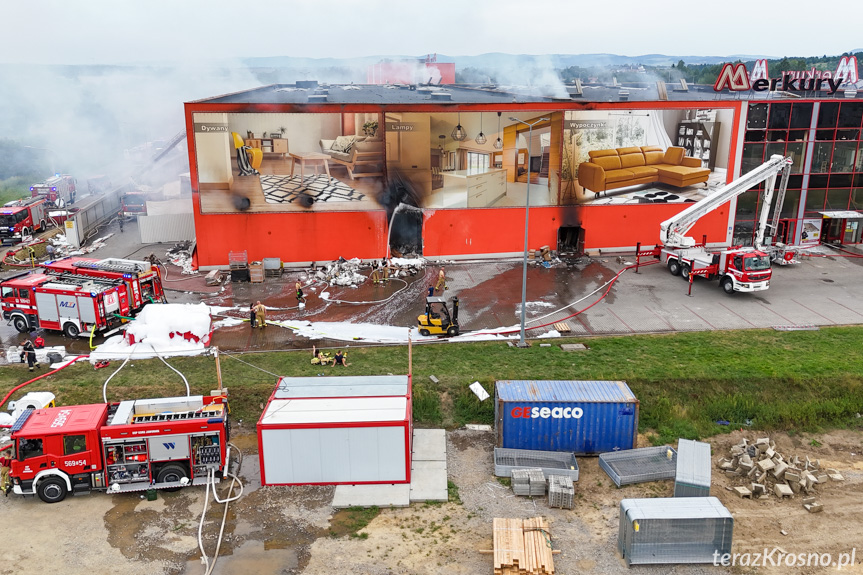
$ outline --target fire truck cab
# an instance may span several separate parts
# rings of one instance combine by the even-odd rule
[[[6,203],[0,210],[0,239],[4,245],[19,243],[36,231],[45,231],[49,222],[46,210],[46,200],[40,197],[17,200]]]
[[[129,316],[129,304],[126,285],[122,281],[83,277],[68,274],[56,275],[26,272],[12,277],[0,283],[0,305],[3,319],[10,321],[19,332],[24,333],[37,328],[63,332],[67,337],[76,337],[93,329],[101,331],[117,327],[124,321],[121,316]]]
[[[225,470],[229,455],[227,444],[230,432],[226,395],[198,396],[131,400],[118,403],[82,405],[26,410],[12,426],[12,438],[15,450],[10,473],[14,493],[25,496],[37,495],[46,503],[60,502],[70,493],[104,490],[110,493],[143,491],[149,489],[177,490],[187,485],[203,485]]]
[[[75,257],[72,256],[41,264],[50,273],[64,273],[115,280],[121,280],[126,283],[132,312],[136,313],[148,303],[160,301],[165,302],[162,280],[159,268],[147,261],[143,261],[114,258],[110,258],[99,260],[93,258]]]
[[[40,197],[45,199],[49,206],[62,208],[69,204],[74,204],[76,197],[76,181],[72,176],[57,174],[43,182],[34,185],[30,187],[32,197]]]

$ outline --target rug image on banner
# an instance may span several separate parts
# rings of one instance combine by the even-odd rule
[[[315,202],[333,202],[362,201],[366,196],[335,178],[330,178],[324,174],[306,176],[303,180],[299,175],[289,176],[261,175],[260,179],[266,202],[280,204],[296,202],[304,197],[309,198]]]

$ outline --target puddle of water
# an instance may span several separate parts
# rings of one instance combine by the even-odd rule
[[[263,541],[248,541],[233,550],[233,554],[219,557],[212,575],[235,575],[239,573],[253,573],[257,575],[282,575],[287,570],[298,569],[298,559],[294,550],[281,548],[267,549]],[[196,573],[203,571],[203,565],[199,559],[186,562],[186,573]]]
[[[256,455],[244,455],[240,471],[239,476],[243,481],[244,496],[258,490],[261,486],[259,457]]]

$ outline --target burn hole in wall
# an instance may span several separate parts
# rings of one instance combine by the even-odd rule
[[[563,226],[558,229],[558,253],[561,255],[570,255],[577,256],[583,254],[584,250],[584,229],[579,226]]]

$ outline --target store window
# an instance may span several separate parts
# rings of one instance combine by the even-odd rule
[[[736,219],[743,220],[755,219],[759,195],[758,191],[750,190],[738,196],[737,200],[736,215]]]
[[[741,170],[741,174],[747,173],[763,163],[764,144],[745,144],[742,151]]]
[[[837,125],[841,128],[856,128],[861,126],[861,120],[863,120],[863,102],[842,102],[839,112]]]
[[[768,129],[788,129],[791,115],[791,103],[785,104],[772,104],[769,113],[769,118]]]
[[[839,111],[839,102],[822,102],[820,106],[817,124],[817,128],[835,128]]]
[[[785,199],[781,208],[780,213],[780,218],[796,218],[797,216],[800,200],[801,192],[798,190],[790,190],[786,192]]]
[[[808,189],[805,205],[805,211],[806,215],[818,215],[820,211],[824,211],[824,207],[826,192],[824,189]]]
[[[747,129],[763,129],[767,127],[768,104],[750,104],[747,116]]]
[[[849,205],[850,191],[849,189],[831,189],[827,191],[825,208],[828,210],[847,210]]]
[[[787,145],[785,154],[791,157],[792,161],[792,173],[799,174],[803,172],[803,169],[805,157],[805,142],[792,142]]]
[[[852,172],[854,169],[857,146],[857,142],[845,141],[836,141],[834,148],[831,171],[834,172]]]
[[[794,103],[791,114],[790,123],[790,129],[807,129],[810,127],[813,110],[813,103]]]
[[[863,187],[859,188],[855,188],[851,190],[850,199],[850,203],[849,208],[853,210],[863,210]]]
[[[827,173],[830,169],[830,164],[833,147],[833,142],[816,142],[814,149],[811,170],[812,173]]]

